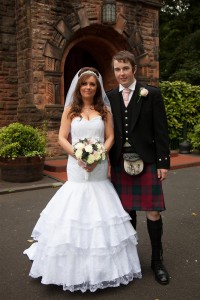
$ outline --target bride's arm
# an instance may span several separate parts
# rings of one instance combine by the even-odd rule
[[[105,121],[105,138],[104,147],[107,152],[109,151],[114,143],[114,135],[113,120],[112,115],[109,111],[107,114],[107,117]]]
[[[69,116],[68,115],[70,108],[71,107],[68,107],[64,109],[61,120],[60,128],[59,130],[58,141],[61,146],[67,153],[68,154],[74,157],[74,155],[73,148],[71,144],[68,140],[68,139],[70,132],[71,124],[71,120]]]

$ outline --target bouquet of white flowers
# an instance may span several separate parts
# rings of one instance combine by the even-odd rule
[[[102,143],[97,139],[92,138],[90,139],[86,138],[84,139],[79,139],[79,141],[73,145],[74,154],[77,159],[82,161],[85,165],[85,167],[88,163],[88,165],[92,164],[96,162],[100,162],[103,160],[105,160],[106,154],[105,148],[104,147]],[[88,179],[88,172],[85,172],[85,179]]]

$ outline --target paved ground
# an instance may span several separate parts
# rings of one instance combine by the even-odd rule
[[[142,266],[143,278],[140,280],[135,280],[127,286],[123,286],[116,288],[112,288],[94,293],[78,293],[63,292],[61,287],[42,285],[39,280],[34,280],[28,276],[31,264],[27,257],[22,254],[23,250],[29,246],[28,240],[33,227],[41,211],[58,188],[56,184],[61,184],[54,180],[45,176],[41,181],[33,184],[18,184],[13,190],[13,185],[4,184],[0,181],[0,189],[10,188],[10,192],[0,194],[0,226],[1,230],[0,241],[0,299],[5,300],[58,300],[62,299],[69,300],[135,300],[200,300],[200,201],[200,167],[191,167],[189,168],[170,171],[168,179],[164,182],[164,188],[167,210],[163,213],[164,231],[164,236],[163,241],[165,252],[165,264],[169,271],[171,276],[171,281],[169,285],[165,286],[159,285],[154,279],[150,266],[150,249],[149,240],[147,234],[145,217],[143,213],[139,213],[138,221],[139,221],[138,229],[139,241],[138,250]]]

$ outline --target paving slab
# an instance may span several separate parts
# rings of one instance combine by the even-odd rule
[[[33,300],[94,300],[188,300],[200,300],[200,236],[200,167],[191,167],[186,169],[171,170],[168,177],[163,186],[165,194],[166,210],[163,214],[164,232],[163,240],[164,252],[164,262],[170,274],[170,284],[166,286],[159,285],[154,279],[153,274],[150,268],[150,245],[146,227],[146,219],[143,212],[138,213],[138,226],[137,230],[139,239],[138,248],[139,256],[141,261],[143,277],[141,280],[135,280],[126,286],[121,286],[117,288],[110,288],[93,293],[87,292],[83,294],[81,292],[73,293],[62,291],[62,287],[58,287],[53,285],[46,286],[41,284],[39,279],[33,279],[28,275],[31,265],[31,263],[26,256],[21,253],[31,244],[28,242],[32,230],[38,218],[40,213],[50,199],[59,188],[51,185],[54,181],[46,178],[40,183],[49,184],[51,186],[41,189],[24,190],[0,195],[0,226],[1,230],[0,241],[0,264],[1,268],[0,277],[0,299],[5,300],[20,300],[24,299]]]

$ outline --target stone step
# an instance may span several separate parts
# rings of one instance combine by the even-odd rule
[[[67,159],[60,159],[56,160],[45,160],[44,166],[44,170],[52,172],[65,172],[66,170]]]

